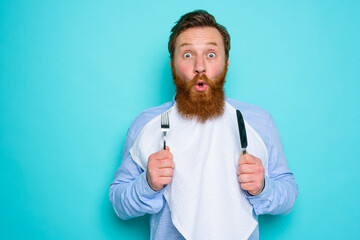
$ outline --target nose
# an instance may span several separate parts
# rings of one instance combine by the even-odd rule
[[[202,74],[206,73],[206,68],[204,60],[201,55],[196,58],[194,69],[194,73],[197,74]]]

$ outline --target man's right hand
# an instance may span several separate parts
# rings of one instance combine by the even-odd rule
[[[147,168],[146,178],[149,185],[151,189],[155,190],[153,191],[158,191],[162,189],[165,185],[170,183],[172,179],[174,168],[173,156],[171,152],[170,153],[170,149],[167,145],[166,150],[161,150],[149,156],[149,158]]]

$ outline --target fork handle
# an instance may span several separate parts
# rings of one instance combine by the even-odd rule
[[[166,132],[164,135],[164,144],[163,149],[166,150]]]

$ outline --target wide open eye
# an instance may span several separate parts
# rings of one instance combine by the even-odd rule
[[[209,53],[208,56],[210,58],[214,58],[215,57],[215,53]]]
[[[191,56],[191,54],[189,53],[185,53],[183,56],[186,58],[190,58]]]

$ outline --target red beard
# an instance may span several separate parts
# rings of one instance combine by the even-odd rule
[[[227,65],[225,65],[223,71],[217,79],[213,80],[208,79],[205,74],[201,75],[196,75],[192,80],[188,81],[180,77],[172,66],[173,79],[176,87],[177,93],[175,99],[177,103],[177,107],[179,112],[181,116],[187,119],[195,119],[200,122],[204,123],[208,120],[214,119],[222,115],[224,111],[225,100],[225,96],[223,88],[227,71]],[[195,90],[194,86],[198,80],[203,80],[207,85],[207,89],[203,92],[199,92]]]

